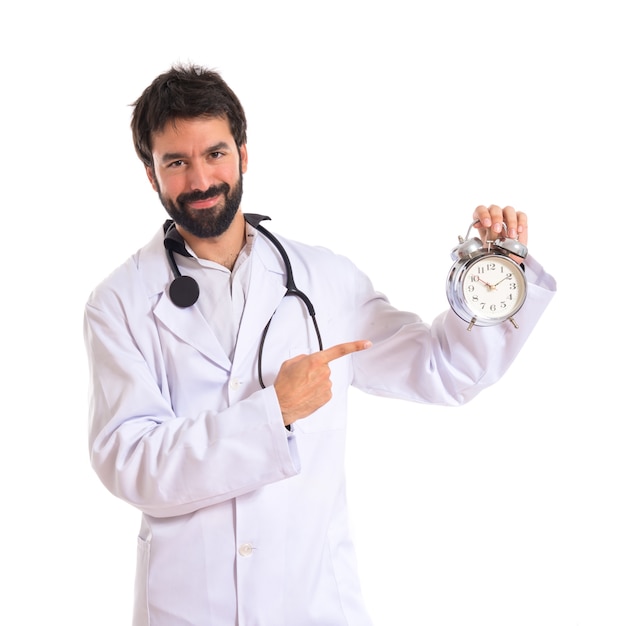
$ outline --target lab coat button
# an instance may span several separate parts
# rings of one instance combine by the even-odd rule
[[[245,543],[241,545],[240,544],[238,551],[240,555],[244,557],[248,557],[252,555],[254,549],[251,543]]]
[[[236,390],[241,384],[241,382],[238,378],[234,378],[230,381],[229,385],[232,390]]]

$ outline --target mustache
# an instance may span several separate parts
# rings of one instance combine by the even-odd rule
[[[192,192],[180,194],[177,198],[178,205],[183,205],[189,202],[193,202],[200,201],[215,197],[222,194],[227,197],[230,187],[226,182],[219,185],[210,187],[204,191],[196,190]]]

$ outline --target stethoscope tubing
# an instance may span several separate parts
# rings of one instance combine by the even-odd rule
[[[180,308],[186,308],[195,304],[199,296],[199,287],[197,282],[193,277],[182,275],[175,261],[174,251],[184,256],[190,256],[185,247],[184,241],[176,229],[174,222],[168,220],[164,225],[165,234],[164,241],[168,263],[174,275],[174,279],[170,285],[169,294],[173,303]],[[247,213],[243,216],[249,224],[261,233],[272,243],[279,253],[285,266],[286,290],[284,296],[294,296],[300,299],[306,307],[313,324],[317,338],[319,350],[323,350],[323,344],[314,307],[309,297],[296,286],[293,274],[292,264],[284,247],[275,235],[262,226],[260,222],[271,218],[265,216]],[[257,368],[259,384],[262,388],[266,387],[262,374],[262,357],[266,338],[273,318],[276,311],[275,310],[263,330],[260,341]]]

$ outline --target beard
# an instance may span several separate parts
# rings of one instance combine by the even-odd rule
[[[220,236],[229,228],[239,208],[243,192],[242,176],[240,171],[239,179],[232,189],[227,183],[210,187],[206,190],[180,194],[175,200],[164,196],[158,187],[159,198],[166,211],[174,222],[186,231],[198,238],[211,238]],[[224,195],[224,201],[211,208],[203,209],[190,209],[187,203]]]

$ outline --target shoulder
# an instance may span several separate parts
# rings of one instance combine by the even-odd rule
[[[162,292],[170,279],[163,241],[162,229],[159,229],[148,243],[140,248],[117,267],[94,288],[88,299],[87,305],[101,307],[139,298],[148,300]]]
[[[278,236],[279,240],[284,247],[289,259],[295,281],[299,288],[312,293],[317,293],[322,297],[334,301],[337,305],[346,306],[351,302],[359,302],[369,298],[373,289],[371,282],[367,275],[362,271],[346,256],[323,246],[307,244],[302,242]],[[275,251],[275,265],[280,264],[281,274],[285,264]],[[266,242],[268,247],[272,247],[270,242]]]
[[[290,258],[294,264],[300,264],[311,271],[319,273],[322,270],[331,270],[349,273],[355,273],[360,272],[355,265],[347,256],[323,246],[308,244],[295,240],[279,237],[289,255]]]

